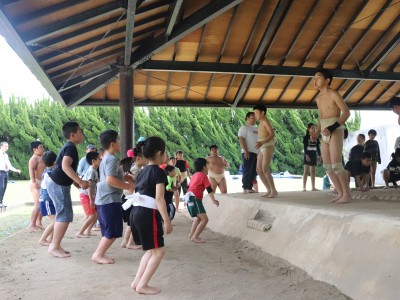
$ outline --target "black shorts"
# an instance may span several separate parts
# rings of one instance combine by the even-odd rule
[[[132,207],[131,205],[127,210],[122,209],[122,214],[123,220],[129,227],[130,223],[130,214]],[[127,199],[126,199],[125,195],[123,195],[121,196],[122,204],[124,204],[125,203]]]
[[[316,166],[317,164],[317,155],[315,154],[309,154],[309,156],[311,160],[310,162],[306,161],[306,155],[304,155],[304,165]]]
[[[122,209],[121,203],[109,203],[111,204],[100,205],[96,205],[97,210],[98,214],[98,219],[100,224],[102,236],[109,239],[122,237],[123,230],[123,226]]]
[[[400,174],[396,174],[390,173],[389,180],[389,182],[395,183],[400,180]]]
[[[139,206],[133,206],[130,216],[130,221],[132,233],[136,244],[141,244],[144,250],[149,250],[164,247],[163,229],[162,224],[162,219],[160,214],[157,209],[152,209]]]

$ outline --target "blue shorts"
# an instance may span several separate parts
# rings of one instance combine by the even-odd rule
[[[45,189],[40,189],[39,207],[41,215],[43,216],[54,215],[56,214],[55,207],[53,202],[48,194],[47,190]]]
[[[102,236],[108,239],[117,238],[122,237],[123,229],[123,223],[122,208],[121,203],[109,203],[111,204],[97,205],[96,206],[98,214],[98,219],[100,224]]]
[[[44,200],[39,202],[39,206],[41,215],[44,217],[44,216],[55,215],[56,213],[55,207],[52,200],[49,201],[45,200]]]
[[[131,211],[130,220],[132,234],[136,244],[142,245],[144,251],[164,247],[163,229],[162,224],[162,219],[160,214],[158,210],[139,206],[134,206]]]
[[[54,203],[56,215],[55,222],[63,222],[68,223],[73,221],[73,213],[71,195],[71,186],[62,186],[57,184],[50,179],[47,183],[47,191],[50,197]]]

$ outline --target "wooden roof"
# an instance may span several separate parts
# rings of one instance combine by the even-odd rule
[[[119,105],[119,67],[128,65],[134,69],[134,105],[144,106],[247,107],[262,103],[269,107],[314,108],[317,92],[313,87],[311,78],[320,67],[331,69],[334,75],[332,87],[340,92],[351,109],[387,109],[390,98],[400,93],[400,1],[396,0],[291,0],[135,0],[117,1],[97,0],[0,0],[0,32],[55,99],[70,107],[78,105]]]

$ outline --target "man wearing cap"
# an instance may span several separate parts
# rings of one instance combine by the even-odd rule
[[[81,176],[85,175],[86,172],[90,166],[86,159],[86,154],[84,157],[80,159],[77,170],[78,175]],[[86,153],[87,153],[91,152],[96,151],[96,147],[92,144],[88,144],[86,148]]]

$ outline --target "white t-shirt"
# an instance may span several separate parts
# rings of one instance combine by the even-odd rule
[[[397,150],[395,149],[400,148],[400,137],[398,137],[395,142],[395,143],[394,149]]]
[[[244,125],[239,129],[238,136],[239,137],[245,138],[245,142],[247,146],[248,151],[254,153],[258,153],[258,149],[255,148],[256,143],[258,139],[258,129],[256,126],[248,125]],[[244,152],[242,148],[242,153]]]

